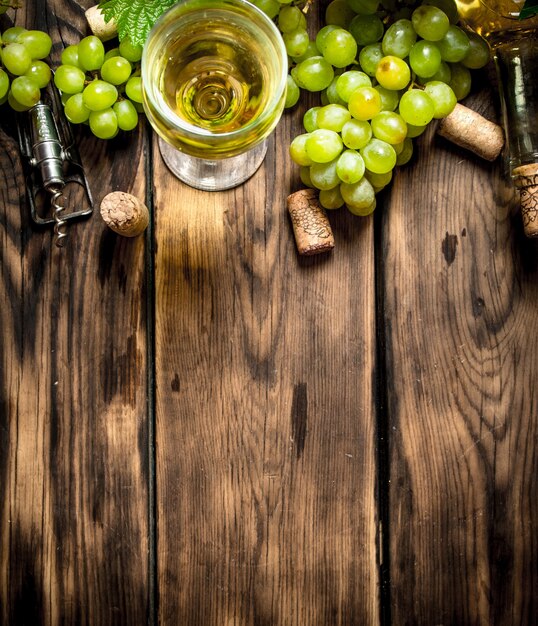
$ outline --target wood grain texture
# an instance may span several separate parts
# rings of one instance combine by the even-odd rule
[[[156,399],[158,559],[157,564],[159,623],[195,626],[375,624],[379,622],[374,401],[374,333],[373,220],[359,220],[344,211],[330,215],[336,242],[333,254],[299,259],[286,206],[287,194],[298,189],[297,172],[291,168],[287,152],[291,138],[300,131],[301,110],[285,115],[271,141],[264,166],[245,185],[229,192],[205,193],[187,188],[169,175],[159,156],[155,155],[156,277]]]
[[[146,299],[144,239],[124,241],[106,229],[97,212],[91,219],[70,226],[66,247],[60,250],[53,246],[52,229],[39,229],[31,223],[12,120],[3,112],[0,140],[1,175],[0,180],[0,388],[0,623],[13,625],[60,624],[144,624],[148,617],[148,426],[146,406]],[[85,129],[77,135],[96,203],[110,190],[121,189],[145,196],[143,134],[108,144],[94,140]],[[16,23],[47,30],[55,42],[54,56],[57,60],[63,43],[74,43],[84,31],[82,4],[61,1],[28,3],[16,16]],[[75,193],[68,201],[77,202]]]
[[[537,258],[538,246],[523,237],[520,216],[513,210],[512,187],[503,182],[499,163],[490,165],[430,134],[420,139],[416,161],[396,176],[383,225],[384,316],[387,348],[388,420],[391,439],[389,503],[392,616],[394,624],[494,625],[535,624],[538,611],[538,486],[537,473],[538,413]],[[494,119],[495,93],[484,92],[470,104]]]

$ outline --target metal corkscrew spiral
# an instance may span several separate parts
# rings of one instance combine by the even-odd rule
[[[63,196],[63,192],[59,189],[53,187],[50,191],[52,195],[51,200],[51,204],[53,209],[54,225],[55,243],[57,247],[63,247],[67,236],[66,227],[67,229],[67,221],[63,219],[63,215],[65,208],[59,201]]]

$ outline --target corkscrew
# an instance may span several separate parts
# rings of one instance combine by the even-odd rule
[[[55,242],[58,247],[64,246],[69,221],[89,216],[93,211],[93,202],[91,193],[69,123],[63,116],[63,108],[57,91],[52,85],[43,92],[43,98],[28,111],[18,115],[17,126],[25,180],[32,220],[39,225],[54,225]],[[83,207],[67,212],[64,203],[67,189],[72,183],[82,188],[84,197]]]

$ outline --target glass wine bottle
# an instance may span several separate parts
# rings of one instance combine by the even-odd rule
[[[525,233],[528,237],[538,237],[538,16],[535,5],[526,18],[522,12],[524,0],[456,0],[461,19],[470,28],[485,38],[491,46],[497,72],[510,175],[520,193],[521,212]]]

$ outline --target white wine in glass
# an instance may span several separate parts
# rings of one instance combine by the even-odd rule
[[[248,179],[262,163],[266,150],[266,140],[279,121],[284,107],[288,62],[284,43],[276,26],[262,11],[246,0],[181,0],[157,21],[146,40],[142,61],[142,78],[145,109],[150,122],[160,137],[159,146],[166,164],[177,177],[193,187],[208,190],[219,190],[234,187]]]

